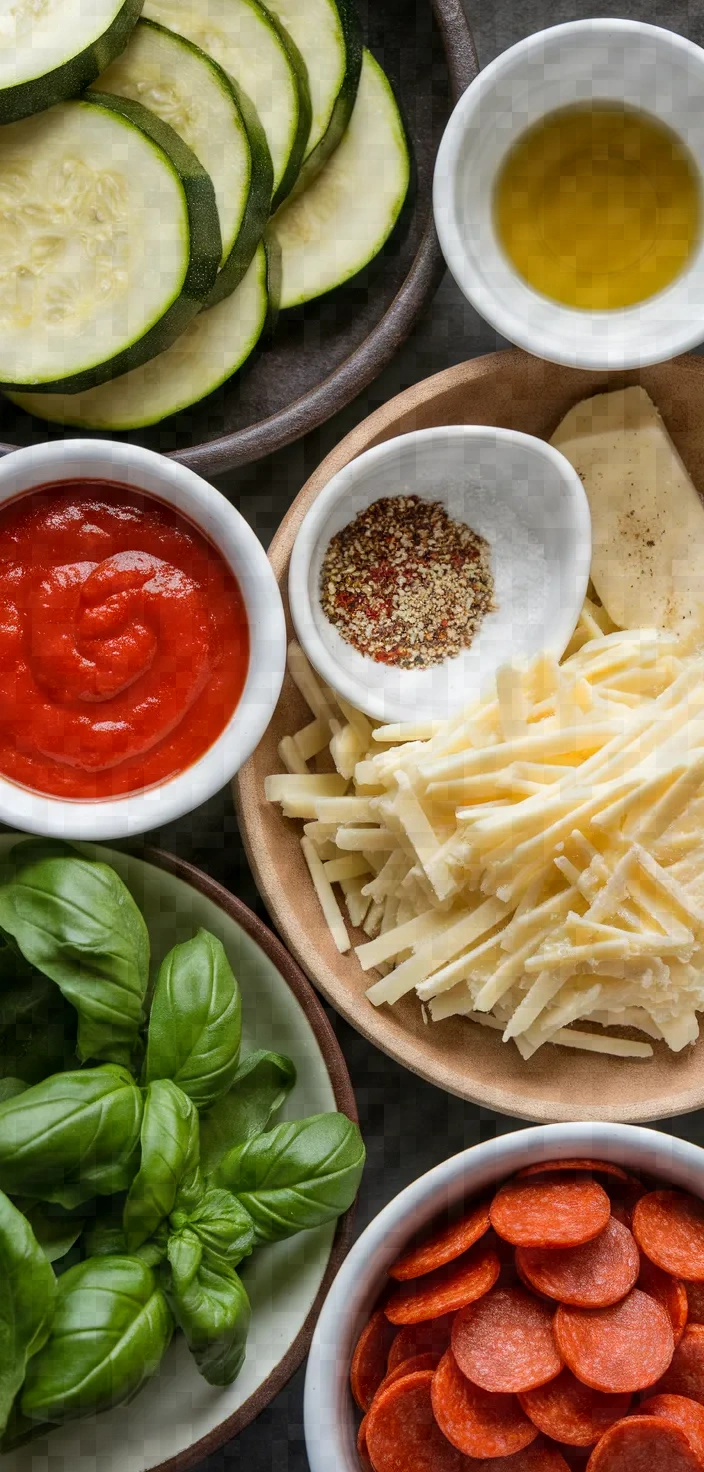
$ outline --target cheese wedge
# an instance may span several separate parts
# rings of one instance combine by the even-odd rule
[[[562,420],[551,441],[572,464],[583,481],[591,509],[593,544],[591,576],[595,588],[611,619],[621,628],[655,627],[681,634],[695,646],[704,642],[704,506],[654,404],[642,387],[633,387],[592,397],[575,405]]]

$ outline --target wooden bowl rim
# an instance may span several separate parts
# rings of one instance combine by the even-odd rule
[[[148,846],[142,849],[127,849],[132,855],[182,880],[211,901],[237,923],[268,957],[298,1002],[313,1031],[332,1085],[337,1109],[358,1124],[359,1120],[355,1097],[346,1063],[333,1029],[310,983],[282,943],[252,910],[222,885],[190,862],[166,851]],[[354,1204],[338,1221],[325,1272],[312,1306],[296,1338],[266,1379],[237,1410],[187,1449],[153,1466],[148,1472],[185,1472],[235,1437],[260,1414],[286,1384],[302,1362],[309,1349],[317,1319],[330,1286],[352,1243],[355,1208]]]

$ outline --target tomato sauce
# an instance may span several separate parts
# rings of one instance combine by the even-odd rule
[[[187,769],[212,745],[229,721],[241,697],[249,662],[249,629],[239,585],[217,550],[189,521],[158,500],[111,482],[80,479],[37,489],[0,508],[0,774],[24,787],[66,799],[109,799],[152,786]]]

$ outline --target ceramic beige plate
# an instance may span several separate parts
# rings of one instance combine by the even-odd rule
[[[176,1335],[159,1371],[130,1406],[70,1424],[0,1460],[4,1472],[33,1472],[46,1467],[62,1472],[183,1472],[229,1441],[269,1403],[300,1364],[308,1348],[318,1312],[351,1240],[351,1213],[340,1221],[262,1250],[241,1271],[253,1306],[252,1323],[243,1370],[234,1385],[220,1391],[200,1378],[182,1337]],[[291,1119],[338,1108],[356,1120],[355,1100],[344,1060],[319,1001],[282,945],[248,908],[196,868],[169,855],[147,850],[150,862],[108,849],[84,845],[83,850],[108,862],[120,873],[143,911],[149,927],[155,966],[172,945],[189,938],[202,925],[222,940],[241,986],[243,1005],[243,1053],[262,1047],[289,1054],[297,1066],[298,1080],[278,1118]],[[0,841],[1,856],[13,840],[4,836]]]
[[[277,755],[278,742],[310,719],[298,693],[288,678],[272,722],[257,751],[240,773],[236,789],[245,844],[258,886],[283,938],[315,985],[358,1031],[405,1066],[436,1085],[469,1100],[506,1113],[541,1122],[578,1119],[644,1121],[684,1112],[704,1105],[704,1040],[676,1056],[660,1045],[651,1060],[637,1063],[545,1046],[527,1063],[495,1034],[456,1017],[426,1027],[416,998],[376,1010],[365,998],[365,977],[353,954],[341,956],[333,944],[315,897],[299,844],[299,826],[264,801],[264,776],[282,770]],[[704,493],[704,360],[691,356],[628,374],[570,370],[512,350],[475,359],[420,383],[386,404],[342,441],[300,492],[272,543],[270,556],[284,599],[291,548],[304,514],[331,477],[355,456],[395,435],[439,425],[471,423],[504,426],[548,439],[567,410],[580,399],[606,388],[641,382],[657,404],[698,488]]]

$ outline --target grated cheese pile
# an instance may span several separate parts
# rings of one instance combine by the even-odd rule
[[[499,671],[495,690],[449,722],[377,727],[320,683],[296,644],[289,649],[289,671],[315,717],[302,731],[283,740],[278,752],[288,774],[266,778],[266,798],[280,803],[285,816],[304,820],[303,851],[328,924],[341,952],[351,946],[333,885],[340,885],[351,923],[370,938],[354,949],[363,971],[377,971],[366,994],[374,1005],[393,1003],[414,989],[432,1021],[458,1015],[499,1030],[528,1060],[545,1042],[626,1057],[651,1057],[652,1044],[617,1036],[610,1029],[633,1029],[678,1051],[698,1037],[697,1012],[704,1010],[704,657],[687,653],[674,635],[647,630],[616,631],[604,609],[588,599],[562,665],[548,655]],[[312,771],[309,764],[329,749],[336,771]]]

